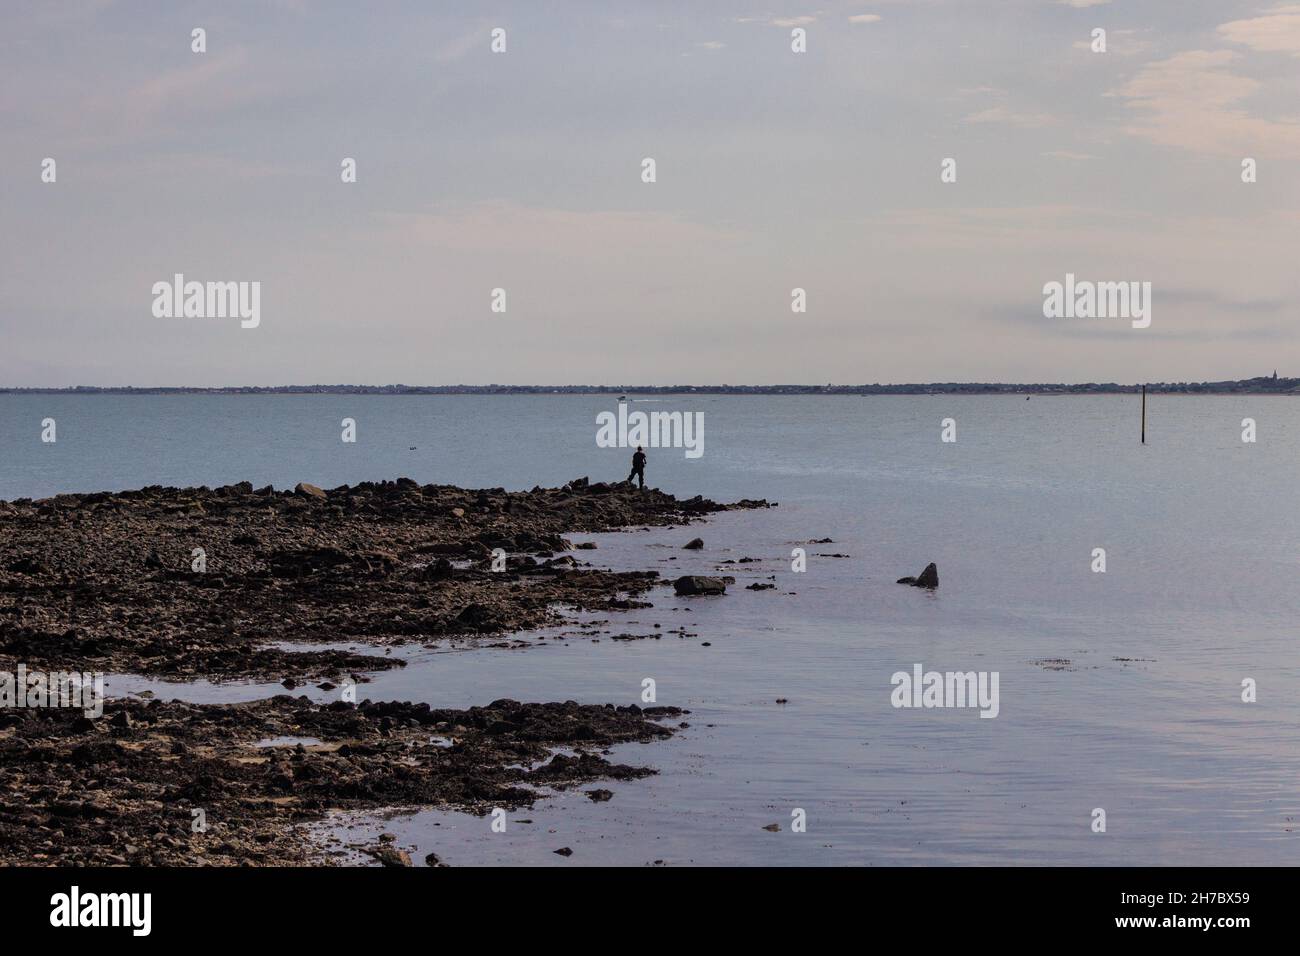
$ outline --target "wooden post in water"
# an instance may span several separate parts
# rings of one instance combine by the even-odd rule
[[[1141,443],[1145,445],[1145,431],[1146,409],[1146,387],[1145,383],[1142,387],[1141,429]]]

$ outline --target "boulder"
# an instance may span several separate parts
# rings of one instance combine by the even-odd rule
[[[492,610],[486,606],[478,603],[471,603],[461,610],[454,620],[459,628],[475,631],[492,631],[496,626],[496,617]]]
[[[699,550],[704,548],[704,543],[701,538],[695,538],[686,544],[683,549],[686,550]]]
[[[937,589],[939,583],[936,564],[930,562],[918,577],[906,577],[898,579],[897,583],[928,589]]]
[[[413,864],[407,852],[389,845],[382,845],[376,848],[369,849],[365,851],[383,866],[388,867],[411,867]]]
[[[297,484],[294,490],[297,495],[305,497],[310,497],[322,500],[326,499],[326,493],[320,488],[306,482]]]
[[[713,595],[726,593],[726,583],[725,578],[700,576],[684,576],[674,580],[674,587],[676,595]]]

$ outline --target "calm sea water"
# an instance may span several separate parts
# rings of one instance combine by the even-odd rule
[[[1300,861],[1300,655],[1299,510],[1292,499],[1300,447],[1300,402],[1278,397],[1151,397],[1146,447],[1139,445],[1137,397],[792,397],[672,396],[634,408],[704,412],[704,457],[688,461],[680,450],[650,449],[649,482],[680,495],[772,498],[779,509],[719,515],[704,526],[593,536],[600,546],[577,557],[620,569],[654,568],[670,574],[713,571],[722,559],[761,558],[729,569],[739,580],[724,598],[677,600],[667,588],[651,593],[655,607],[609,621],[611,634],[686,626],[695,637],[625,642],[547,641],[522,650],[410,651],[411,667],[377,676],[364,693],[451,706],[515,699],[639,703],[643,677],[655,678],[659,703],[690,708],[690,727],[669,742],[618,748],[614,756],[660,769],[652,779],[612,786],[614,800],[596,805],[578,793],[547,797],[499,835],[480,817],[429,812],[354,823],[348,837],[384,830],[451,863],[985,864],[1288,864]],[[165,484],[336,484],[387,478],[513,488],[626,477],[630,452],[595,447],[596,413],[617,408],[614,396],[389,397],[34,396],[0,396],[0,499]],[[927,669],[999,672],[1000,716],[981,720],[975,710],[893,709],[890,675],[918,663]],[[280,690],[274,685],[174,685],[117,677],[110,687],[205,700],[248,699]],[[934,560],[942,583],[934,595],[894,584]],[[807,573],[791,573],[791,548],[827,536],[833,544],[810,545]],[[41,419],[57,419],[58,443],[40,442]],[[339,441],[342,418],[357,420],[357,444]],[[791,833],[791,809],[807,811],[807,833]],[[940,421],[955,418],[958,441],[940,442]],[[1242,679],[1257,681],[1258,703],[1241,702]],[[1258,442],[1241,442],[1241,421],[1257,420]],[[1093,548],[1107,550],[1107,573],[1091,572]],[[1091,832],[1092,809],[1106,809],[1107,833]],[[705,538],[704,552],[679,550],[694,535]],[[744,589],[775,574],[777,590]]]

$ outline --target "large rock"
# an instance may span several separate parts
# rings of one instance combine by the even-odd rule
[[[720,577],[692,576],[684,576],[674,580],[674,588],[677,595],[713,595],[726,593],[726,581]]]
[[[704,548],[704,543],[701,538],[695,538],[686,544],[683,549],[690,550],[699,550]]]
[[[462,609],[455,619],[456,625],[460,628],[473,631],[485,632],[494,630],[497,626],[497,619],[495,613],[487,606],[477,603],[471,603]]]
[[[295,488],[295,494],[306,497],[311,497],[323,500],[326,498],[326,493],[320,488],[314,485],[305,482],[298,484]]]
[[[937,567],[935,563],[929,563],[920,575],[916,577],[906,577],[898,579],[897,583],[904,584],[927,589],[937,589],[939,581],[938,580]]]
[[[411,867],[413,864],[407,852],[395,847],[384,845],[377,848],[369,849],[365,851],[382,865],[386,867]]]

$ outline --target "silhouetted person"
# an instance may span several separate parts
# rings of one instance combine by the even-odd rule
[[[639,487],[643,490],[645,485],[644,470],[646,462],[646,457],[641,446],[638,446],[632,460],[632,469],[627,480],[630,484],[635,476],[639,480]]]

